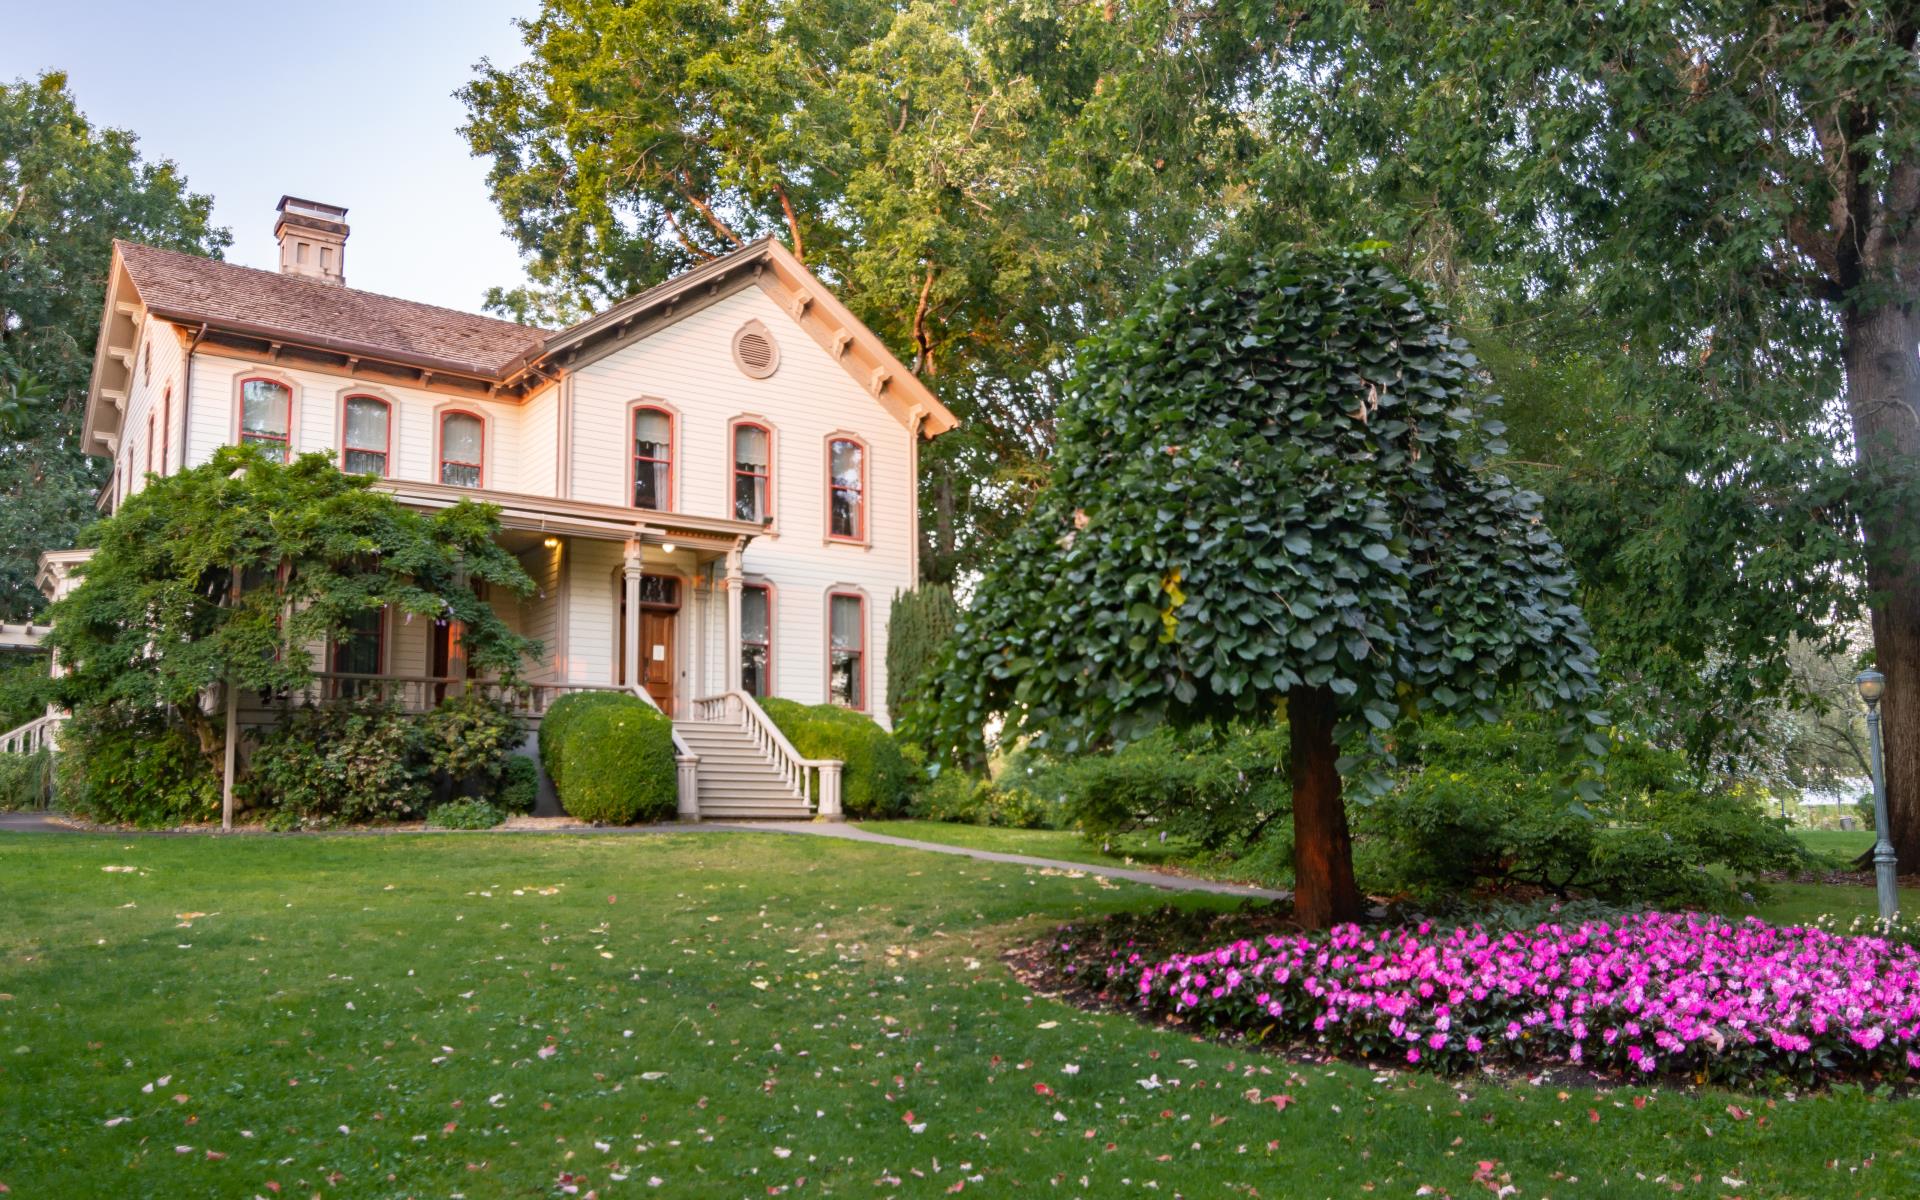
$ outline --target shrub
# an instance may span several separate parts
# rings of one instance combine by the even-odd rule
[[[476,830],[493,828],[506,820],[506,814],[493,804],[481,799],[468,797],[447,802],[436,807],[429,812],[426,823],[429,827],[453,830]]]
[[[44,749],[31,754],[0,754],[0,811],[28,811],[43,808],[49,799],[52,783],[52,753]]]
[[[908,812],[917,819],[1017,828],[1059,828],[1062,816],[1060,805],[1050,802],[1020,783],[979,779],[957,768],[948,768],[916,795]]]
[[[832,704],[808,705],[772,697],[761,702],[763,709],[803,757],[842,760],[842,806],[846,816],[861,819],[898,816],[905,812],[914,778],[897,742],[876,722],[864,714]]]
[[[677,810],[677,771],[670,719],[639,697],[609,692],[616,700],[585,705],[566,715],[558,741],[557,758],[562,769],[556,784],[561,804],[570,815],[593,824],[624,824],[673,818]]]
[[[1094,838],[1149,827],[1212,852],[1240,853],[1257,843],[1283,842],[1291,855],[1291,796],[1285,725],[1180,733],[1163,728],[1112,753],[1085,755],[1051,764],[1011,762],[1008,771],[1023,770],[1036,793],[1062,799],[1072,820]]]
[[[532,758],[517,753],[507,758],[493,802],[507,814],[530,814],[535,810],[538,796],[538,766]]]
[[[610,690],[569,693],[558,698],[546,711],[541,720],[538,737],[538,746],[542,765],[558,791],[562,785],[564,766],[560,749],[565,739],[566,731],[574,721],[587,712],[602,707],[624,708],[634,703],[645,703],[628,693]]]
[[[1526,717],[1462,729],[1443,721],[1403,730],[1402,753],[1417,762],[1393,791],[1353,814],[1363,880],[1374,890],[1409,894],[1425,902],[1441,901],[1484,885],[1526,884],[1561,896],[1578,891],[1609,901],[1699,907],[1725,903],[1762,871],[1793,868],[1805,853],[1779,819],[1767,816],[1760,796],[1706,784],[1694,776],[1681,756],[1624,736],[1616,738],[1602,773],[1587,776],[1583,801],[1562,789],[1561,747],[1546,721]]]
[[[252,802],[271,810],[270,822],[277,827],[291,828],[406,819],[424,810],[430,797],[420,739],[421,723],[387,706],[370,701],[350,700],[293,711],[265,737],[252,756],[245,793]]]
[[[211,820],[220,814],[220,780],[196,739],[184,728],[171,722],[161,710],[107,705],[81,709],[62,727],[56,766],[56,792],[67,811],[99,822],[157,828]]]
[[[524,724],[510,710],[476,690],[446,700],[421,719],[422,766],[430,777],[435,794],[440,797],[489,795],[497,789],[507,765],[525,738]]]

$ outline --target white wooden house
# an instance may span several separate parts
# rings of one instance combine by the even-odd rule
[[[492,598],[503,619],[544,647],[526,670],[534,716],[559,692],[591,688],[634,689],[673,717],[682,754],[682,815],[793,815],[806,808],[804,777],[833,770],[803,763],[760,712],[757,696],[844,704],[889,722],[884,664],[891,597],[917,582],[917,446],[956,425],[955,418],[791,252],[771,239],[747,244],[558,333],[351,289],[345,285],[346,210],[285,196],[276,211],[280,271],[258,270],[141,245],[116,242],[83,433],[86,448],[114,463],[102,506],[111,511],[154,477],[205,463],[222,444],[252,442],[279,456],[322,450],[411,506],[428,510],[469,496],[500,507],[502,539],[539,586],[533,596]],[[327,686],[364,676],[417,705],[467,680],[457,626],[387,615],[327,652]],[[43,587],[58,593],[81,555],[56,551],[43,562]],[[822,779],[820,810],[832,816],[832,787]]]

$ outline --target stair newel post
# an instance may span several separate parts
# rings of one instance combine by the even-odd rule
[[[827,761],[819,764],[820,780],[818,815],[821,819],[832,821],[844,821],[840,793],[842,763],[835,761]]]
[[[698,791],[698,755],[677,756],[677,815],[679,820],[685,822],[698,822],[700,818]]]

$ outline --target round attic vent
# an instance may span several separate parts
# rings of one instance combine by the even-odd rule
[[[735,363],[745,375],[757,379],[766,378],[774,373],[779,363],[779,345],[760,320],[746,322],[734,335],[732,349]]]

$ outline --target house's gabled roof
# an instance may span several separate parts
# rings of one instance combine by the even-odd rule
[[[731,292],[757,283],[775,299],[861,386],[906,425],[932,437],[956,427],[959,420],[788,248],[770,237],[746,244],[618,303],[606,310],[547,338],[541,361],[562,370],[648,333],[667,322]]]
[[[302,354],[353,372],[382,371],[484,391],[522,396],[571,369],[741,288],[759,285],[879,403],[907,427],[932,437],[957,426],[957,419],[803,263],[778,242],[765,238],[720,256],[558,333],[516,323],[345,287],[338,283],[254,268],[117,240],[91,385],[83,443],[89,452],[111,454],[118,443],[120,415],[131,388],[140,315],[148,314],[177,324],[194,335],[239,347],[246,353]]]
[[[302,276],[264,270],[118,240],[115,244],[141,302],[155,315],[190,325],[203,323],[304,345],[359,353],[405,365],[415,365],[499,380],[537,354],[547,333],[539,328],[360,290]]]

